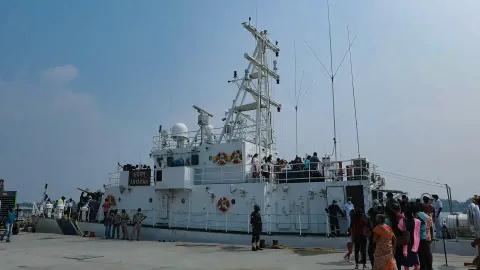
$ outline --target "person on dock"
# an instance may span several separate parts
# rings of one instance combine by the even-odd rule
[[[129,238],[127,225],[129,220],[130,219],[128,214],[127,214],[125,209],[122,209],[121,216],[121,220],[122,238],[124,240],[128,240]]]
[[[400,260],[396,262],[403,266],[405,270],[409,270],[411,266],[416,270],[420,270],[420,265],[418,253],[420,240],[421,221],[416,218],[417,210],[417,206],[412,202],[405,205],[405,217],[400,220],[397,226],[401,233],[401,238],[399,238],[397,243],[403,248],[401,255],[404,256],[399,256]]]
[[[145,220],[146,216],[142,213],[142,209],[138,207],[137,212],[133,217],[133,228],[131,241],[132,240],[135,238],[138,242],[140,239],[140,233],[143,220]]]
[[[104,216],[104,220],[106,217],[108,213],[109,215],[110,207],[110,203],[108,199],[109,198],[105,198],[104,202],[102,206]]]
[[[476,195],[474,195],[470,204],[467,209],[468,221],[471,230],[474,234],[475,239],[472,243],[472,247],[476,247],[477,251],[477,253],[475,259],[473,260],[473,264],[479,268],[480,268],[480,207],[479,209],[480,203],[480,197]]]
[[[110,239],[111,237],[111,231],[113,223],[113,211],[109,211],[111,212],[106,213],[104,218],[105,234],[105,239]]]
[[[252,251],[263,250],[260,246],[260,236],[262,229],[262,221],[260,212],[260,208],[259,206],[255,204],[253,212],[250,215],[250,223],[252,230]]]
[[[345,216],[345,215],[338,205],[336,200],[333,200],[331,206],[330,204],[326,210],[329,218],[330,230],[330,236],[336,237],[340,234],[339,219],[338,215]]]
[[[360,262],[365,270],[366,266],[366,256],[367,240],[367,236],[369,233],[368,220],[363,211],[360,207],[356,207],[355,209],[350,212],[352,217],[351,221],[351,225],[349,229],[352,237],[355,253],[355,262],[356,266],[355,269],[358,269]],[[358,258],[360,254],[361,258]]]
[[[347,227],[350,228],[351,224],[351,213],[355,208],[354,204],[352,202],[352,198],[348,196],[347,201],[344,205],[344,209],[343,210],[345,214],[347,221]]]
[[[377,224],[373,230],[373,237],[376,247],[374,255],[374,265],[373,270],[397,270],[396,262],[394,256],[394,248],[396,245],[396,239],[391,227],[385,224],[385,215],[379,214],[376,218],[376,222]]]
[[[111,238],[114,239],[116,235],[116,239],[119,240],[120,238],[120,234],[121,216],[119,212],[118,214],[118,210],[112,210],[114,211],[113,216],[113,225]]]
[[[433,270],[433,259],[431,250],[432,230],[432,224],[433,224],[431,215],[426,213],[424,209],[422,212],[422,207],[419,205],[414,209],[418,211],[415,213],[417,218],[421,221],[420,234],[420,245],[418,250],[418,254],[420,263],[420,269],[425,270]]]
[[[383,214],[383,210],[378,199],[374,199],[376,200],[373,200],[373,206],[368,211],[369,224],[369,228],[372,230],[376,227],[377,223],[377,218],[376,218],[378,214]],[[374,266],[374,261],[375,243],[373,240],[373,232],[371,232],[368,237],[368,255],[371,265],[372,269]]]
[[[434,199],[433,204],[434,211],[433,218],[433,222],[435,226],[435,236],[437,239],[441,239],[442,237],[442,223],[440,217],[440,212],[441,214],[443,208],[443,204],[438,195],[436,194],[435,194],[431,196]]]
[[[5,226],[5,230],[1,237],[0,238],[0,243],[6,236],[6,242],[10,242],[10,237],[12,233],[13,227],[16,220],[16,215],[12,207],[11,206],[8,210],[6,217]]]

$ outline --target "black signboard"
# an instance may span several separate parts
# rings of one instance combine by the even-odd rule
[[[128,182],[129,186],[149,186],[150,184],[151,174],[151,170],[149,169],[135,169],[137,170],[133,170],[129,171],[129,178]]]

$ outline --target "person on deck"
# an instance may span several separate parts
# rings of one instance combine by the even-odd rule
[[[317,152],[314,152],[312,157],[310,159],[310,169],[312,170],[316,170],[314,171],[318,170],[319,165],[320,161],[318,157]]]
[[[258,205],[254,205],[254,209],[252,213],[250,215],[250,223],[252,230],[252,251],[263,250],[260,246],[260,236],[262,229],[262,221],[260,212],[260,208]]]
[[[394,248],[396,245],[396,240],[395,235],[392,230],[389,226],[385,224],[385,215],[379,214],[376,219],[377,224],[373,230],[373,239],[376,246],[374,256],[374,265],[373,270],[397,270],[396,262],[394,256]]]

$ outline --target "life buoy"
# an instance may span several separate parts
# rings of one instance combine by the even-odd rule
[[[226,164],[228,160],[228,155],[224,152],[220,152],[215,156],[214,161],[217,165],[221,165],[222,166]]]
[[[221,197],[217,202],[217,208],[222,212],[226,212],[228,211],[230,206],[230,201],[225,197]]]
[[[232,152],[231,157],[232,162],[235,164],[237,164],[241,163],[242,159],[242,154],[240,150],[235,150],[237,151]]]

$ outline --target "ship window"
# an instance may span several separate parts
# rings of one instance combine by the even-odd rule
[[[231,199],[232,206],[233,205],[235,204],[235,199]]]
[[[119,202],[121,202],[121,198],[119,196],[118,201]]]
[[[151,198],[149,198],[149,203],[152,203],[153,201],[153,199]]]

